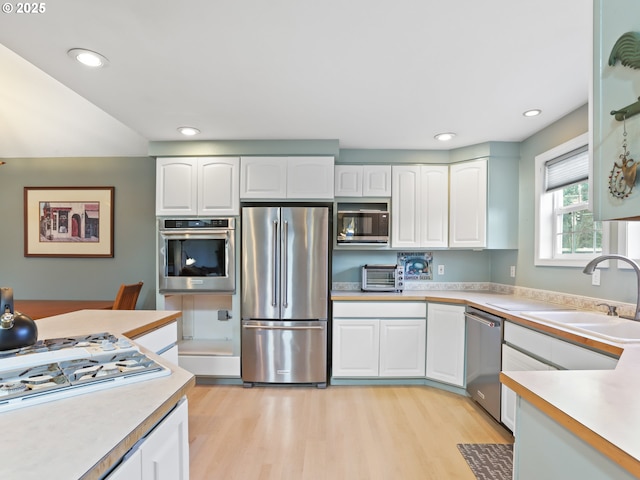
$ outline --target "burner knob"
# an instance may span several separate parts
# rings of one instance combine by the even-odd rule
[[[101,345],[102,350],[107,351],[115,350],[116,347],[115,347],[113,343],[108,340],[102,340]]]

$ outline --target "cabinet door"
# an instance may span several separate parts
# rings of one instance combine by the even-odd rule
[[[197,215],[197,158],[166,157],[156,159],[156,215],[161,216]]]
[[[486,246],[487,202],[487,159],[473,160],[450,165],[450,247],[482,248]]]
[[[503,343],[502,348],[502,371],[535,371],[554,370],[554,368],[527,355]],[[516,421],[517,395],[514,391],[504,385],[501,385],[501,421],[513,432],[515,432]]]
[[[384,377],[424,377],[425,367],[426,320],[394,319],[380,320],[380,365],[379,376]]]
[[[427,309],[427,336],[426,359],[426,377],[435,380],[462,387],[465,383],[464,375],[465,353],[465,329],[464,306],[459,306],[429,303]]]
[[[391,197],[391,165],[364,165],[362,168],[362,197]]]
[[[140,447],[142,459],[142,480],[189,480],[188,412],[187,400],[183,399],[171,413],[164,418],[146,438]]]
[[[282,199],[286,198],[287,175],[287,158],[281,157],[241,157],[241,163],[240,186],[240,197],[243,199]]]
[[[122,460],[122,463],[110,474],[105,478],[108,480],[142,480],[142,462],[140,450],[137,449]]]
[[[336,197],[361,197],[363,194],[363,186],[362,181],[363,167],[360,165],[335,165],[335,188],[334,193]]]
[[[202,215],[239,215],[239,157],[220,157],[218,158],[200,158],[198,162],[198,213]]]
[[[371,319],[345,320],[334,319],[333,325],[332,356],[332,377],[377,377],[379,372],[379,352],[380,330],[379,320]]]
[[[418,205],[418,201],[420,192],[420,166],[392,166],[392,185],[391,246],[395,248],[412,248],[420,247],[420,213]]]
[[[449,188],[449,167],[445,165],[423,165],[421,169],[420,181],[421,185],[420,196],[420,247],[448,247],[448,230],[449,204],[448,200]]]
[[[288,157],[287,164],[287,176],[286,180],[287,190],[287,199],[323,199],[332,200],[334,197],[334,157]]]

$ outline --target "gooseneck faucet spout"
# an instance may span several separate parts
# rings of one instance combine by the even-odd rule
[[[597,257],[589,262],[584,268],[583,273],[590,275],[592,275],[597,265],[601,262],[607,260],[620,260],[630,264],[636,273],[637,283],[636,306],[635,315],[632,317],[623,317],[625,318],[629,318],[636,321],[640,321],[640,266],[633,260],[625,256],[617,254],[610,254],[608,255],[604,255]]]

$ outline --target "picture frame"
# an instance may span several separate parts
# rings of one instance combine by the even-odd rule
[[[24,187],[24,257],[114,257],[114,195],[115,187]]]

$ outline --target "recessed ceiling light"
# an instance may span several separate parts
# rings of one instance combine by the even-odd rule
[[[196,135],[200,133],[199,129],[193,127],[183,126],[184,127],[179,127],[177,130],[182,134],[186,136],[192,136]]]
[[[73,48],[75,49],[70,49],[67,53],[71,58],[81,63],[86,66],[97,68],[98,67],[104,67],[108,65],[108,59],[99,53],[84,49],[80,48]]]
[[[435,137],[434,138],[440,141],[448,141],[452,139],[456,136],[456,134],[451,132],[446,132],[448,133],[442,133],[435,135]]]
[[[523,116],[528,117],[532,117],[537,116],[541,114],[541,110],[539,109],[534,109],[526,111],[523,114]]]

